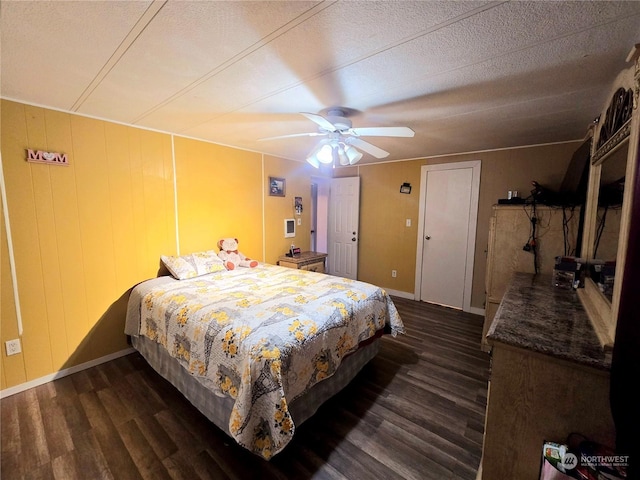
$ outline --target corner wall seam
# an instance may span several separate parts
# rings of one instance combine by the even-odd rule
[[[6,193],[1,152],[0,153],[0,192],[2,199],[2,206],[5,223],[5,227],[7,238],[8,252],[11,276],[13,285],[13,291],[18,331],[18,335],[21,337],[23,333],[23,328],[20,305],[16,270],[9,216]]]
[[[176,247],[176,254],[180,256],[179,226],[178,221],[178,206],[177,183],[176,161],[175,154],[175,149],[174,136],[172,133],[171,138],[171,147],[173,175],[174,204],[175,225]]]

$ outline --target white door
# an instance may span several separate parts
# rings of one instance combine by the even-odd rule
[[[360,194],[360,177],[348,177],[346,178],[336,178],[331,180],[329,207],[328,252],[328,273],[334,275],[357,280],[358,252],[359,202]]]
[[[419,230],[421,237],[418,242],[419,249],[417,267],[420,271],[416,274],[420,300],[469,311],[472,286],[480,170],[480,161],[423,166],[423,175],[421,183],[421,216]]]

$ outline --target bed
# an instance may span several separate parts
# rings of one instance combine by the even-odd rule
[[[144,281],[133,288],[128,303],[125,333],[131,337],[131,344],[157,372],[169,381],[210,420],[234,439],[239,445],[268,460],[283,449],[292,439],[296,427],[314,414],[321,404],[348,384],[363,366],[377,354],[381,335],[404,333],[404,326],[392,300],[383,289],[367,283],[324,274],[261,263],[256,267],[227,270],[218,266],[212,252],[205,252],[186,259],[187,267],[181,272],[171,261],[185,261],[185,257],[162,257],[172,274]]]

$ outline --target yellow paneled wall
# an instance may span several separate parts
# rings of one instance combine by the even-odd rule
[[[6,389],[128,348],[123,325],[129,291],[138,282],[158,275],[161,254],[175,255],[216,248],[217,239],[230,236],[239,238],[241,252],[254,259],[275,263],[291,242],[284,238],[283,219],[294,217],[293,197],[302,196],[305,207],[309,207],[312,169],[297,162],[170,135],[1,100],[2,161],[13,246],[24,333],[19,338],[4,218],[0,238],[1,302],[1,341],[20,338],[23,353],[7,357],[3,347],[1,356],[0,389]],[[70,162],[65,166],[26,162],[26,149],[65,153]],[[287,178],[286,197],[266,196],[267,175]],[[304,210],[294,243],[307,250],[310,240],[309,211]]]
[[[263,240],[262,223],[262,154],[245,151],[209,143],[176,137],[175,146],[178,210],[178,221],[180,237],[180,253],[185,254],[197,251],[217,249],[217,240],[230,236],[239,240],[239,250],[248,257],[262,261]]]
[[[360,252],[368,252],[361,256],[358,267],[358,278],[401,292],[413,292],[414,284],[417,237],[418,213],[418,187],[420,180],[420,169],[410,162],[380,164],[360,169],[361,180]],[[407,181],[414,187],[410,195],[399,193],[400,185]],[[392,269],[397,271],[397,277],[393,278],[391,274]],[[411,219],[411,226],[406,228],[406,219]]]
[[[286,253],[292,243],[304,250],[310,249],[310,211],[309,207],[311,195],[311,175],[318,172],[306,163],[294,162],[270,156],[265,156],[264,164],[265,174],[264,186],[265,192],[265,260],[269,263],[276,263],[278,257]],[[270,176],[284,178],[286,182],[285,197],[268,195],[267,183]],[[296,219],[296,234],[295,238],[284,238],[284,219]],[[295,196],[302,197],[303,210],[300,216],[295,214],[294,202]],[[300,219],[300,225],[297,224],[297,219]]]
[[[16,313],[8,247],[6,226],[4,217],[4,213],[0,217],[0,287],[0,339],[3,346],[5,341],[18,338],[17,313]],[[0,357],[0,389],[4,389],[9,385],[16,385],[26,381],[26,374],[25,370],[24,359],[22,355],[17,355],[9,357],[5,356],[4,353]]]
[[[2,158],[17,280],[24,331],[22,338],[22,353],[8,358],[3,350],[3,387],[35,379],[127,348],[126,338],[123,334],[127,290],[137,282],[157,275],[159,254],[176,249],[171,145],[170,136],[2,100]],[[25,160],[27,148],[65,153],[70,161],[67,166],[30,163]],[[17,337],[15,319],[3,302],[2,341]],[[12,285],[6,283],[8,262],[2,261],[2,300],[11,296]]]

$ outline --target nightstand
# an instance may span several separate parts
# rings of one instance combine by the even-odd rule
[[[325,259],[328,255],[326,253],[322,253],[306,251],[307,252],[302,252],[294,257],[289,257],[285,255],[278,258],[278,265],[290,268],[313,271],[321,273],[325,273]]]

